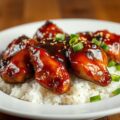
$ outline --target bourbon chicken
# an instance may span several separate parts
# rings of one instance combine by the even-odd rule
[[[0,69],[1,75],[1,76],[4,80],[5,82],[12,83],[21,83],[25,81],[26,79],[31,78],[33,73],[32,72],[32,67],[29,61],[30,57],[29,59],[29,54],[27,50],[28,49],[24,49],[22,50],[17,53],[13,57],[12,56],[10,60],[8,60],[6,61],[8,62],[6,66],[3,62],[0,66],[1,66],[1,71]],[[4,61],[3,59],[1,62]]]
[[[107,54],[110,60],[111,59],[115,61],[115,62],[120,64],[120,35],[114,34],[115,33],[110,33],[110,32],[106,30],[101,30],[103,31],[98,31],[94,33],[93,38],[96,38],[98,41],[105,42],[105,44],[110,48],[106,51],[105,51]]]
[[[106,55],[104,51],[96,46],[96,45],[89,43],[85,44],[84,43],[84,48],[81,50],[76,52],[75,53],[71,47],[68,52],[69,54],[69,58],[71,65],[72,68],[74,72],[77,76],[86,80],[88,80],[102,86],[107,86],[111,81],[111,77],[107,69],[107,64],[108,60]]]
[[[65,57],[65,53],[69,46],[67,39],[69,36],[53,23],[49,21],[47,21],[44,25],[37,30],[34,36],[35,40],[36,38],[38,42],[39,41],[41,47],[47,49],[49,53],[59,61],[63,63],[63,64],[67,66],[67,62],[68,62],[67,58]],[[60,39],[61,38],[63,39]]]
[[[113,60],[118,64],[120,64],[120,36],[109,32],[105,30],[104,31],[90,32],[80,32],[76,34],[68,34],[63,31],[53,23],[48,20],[44,25],[37,30],[33,38],[31,39],[26,36],[21,36],[10,43],[7,47],[5,51],[1,54],[0,67],[0,75],[4,81],[12,84],[21,83],[25,82],[28,79],[34,78],[40,85],[56,94],[61,94],[65,93],[70,89],[71,85],[71,80],[69,70],[70,69],[76,76],[85,80],[88,80],[98,85],[103,86],[107,86],[111,81],[111,76],[107,68],[109,58]]]
[[[70,87],[70,78],[69,74],[65,68],[62,64],[63,63],[61,63],[57,61],[48,54],[45,49],[42,48],[30,47],[29,52],[30,50],[30,55],[31,61],[34,67],[35,71],[35,78],[37,82],[38,80],[38,83],[46,88],[47,88],[58,94],[60,94],[64,93],[68,91]]]
[[[25,36],[20,36],[20,37],[12,41],[8,46],[1,56],[2,56],[0,62],[0,72],[1,76],[6,82],[11,83],[21,83],[25,81],[27,79],[32,77],[33,75],[33,68],[30,62],[30,58],[29,54],[28,49],[27,49],[29,45],[36,45],[38,44],[37,41],[36,41]]]

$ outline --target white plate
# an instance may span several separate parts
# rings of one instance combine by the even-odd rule
[[[94,103],[90,103],[79,105],[61,105],[63,106],[55,105],[45,105],[35,104],[17,99],[7,95],[0,91],[0,111],[3,112],[17,116],[19,116],[29,118],[35,118],[33,119],[39,118],[43,118],[54,119],[58,118],[63,119],[84,119],[97,118],[113,114],[118,113],[120,112],[120,95],[117,96],[109,99],[103,100],[99,102]],[[116,23],[102,21],[83,19],[62,19],[60,20],[53,20],[53,22],[54,22],[65,31],[71,33],[73,33],[81,31],[94,31],[102,29],[106,29],[116,33],[120,34],[120,24]],[[1,32],[0,35],[0,51],[3,51],[10,41],[11,41],[19,36],[23,34],[25,34],[31,37],[32,37],[35,32],[44,22],[43,20],[42,22],[38,22],[24,25],[12,28]]]

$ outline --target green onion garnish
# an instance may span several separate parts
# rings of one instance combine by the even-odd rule
[[[76,44],[72,46],[72,47],[75,53],[76,52],[82,50],[84,48],[83,43],[80,42]]]
[[[92,39],[92,43],[93,43],[98,46],[102,47],[105,51],[108,51],[109,50],[109,46],[105,43],[100,41],[95,38]]]
[[[116,66],[116,70],[120,71],[120,64],[117,64]]]
[[[120,88],[118,88],[112,92],[113,95],[117,95],[120,94]]]
[[[70,37],[69,45],[71,46],[75,45],[78,41],[79,37],[77,34],[71,34]]]
[[[108,51],[109,50],[109,46],[105,43],[103,42],[102,41],[101,46],[105,51]]]
[[[119,80],[120,82],[120,75],[112,74],[111,77],[112,77],[112,81],[118,82]]]
[[[110,67],[117,65],[116,64],[116,62],[112,60],[110,62],[109,60],[108,67]]]
[[[70,37],[70,39],[75,38],[77,38],[78,40],[79,36],[78,34],[71,34]]]
[[[95,102],[101,100],[101,96],[99,95],[94,96],[90,97],[90,102]]]
[[[99,41],[95,38],[93,38],[92,40],[92,44],[93,43],[98,46],[102,45],[101,44],[101,41]]]
[[[62,34],[58,33],[58,35],[57,33],[55,37],[56,41],[57,41],[61,42],[65,40],[65,34]]]

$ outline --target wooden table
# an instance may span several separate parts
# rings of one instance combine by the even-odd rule
[[[0,30],[10,27],[25,23],[42,20],[48,19],[59,18],[89,18],[96,19],[107,20],[116,22],[120,22],[120,0],[0,0]],[[28,119],[24,119],[7,115],[2,113],[0,113],[0,120],[26,120]],[[106,118],[98,119],[101,120],[120,120],[120,114],[117,114],[117,115],[105,117]]]

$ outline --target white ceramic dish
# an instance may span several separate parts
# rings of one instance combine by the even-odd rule
[[[113,114],[118,113],[120,112],[120,95],[116,96],[112,98],[100,101],[101,102],[90,103],[79,105],[61,105],[63,106],[55,105],[45,105],[35,104],[17,99],[7,95],[4,93],[0,91],[0,112],[5,112],[5,113],[28,118],[38,119],[42,118],[55,119],[83,119],[93,119],[98,118],[109,115]],[[102,29],[106,29],[116,33],[120,34],[120,24],[116,23],[102,21],[83,19],[62,19],[60,20],[53,20],[59,27],[63,28],[64,31],[71,33],[73,33],[81,31],[94,31]],[[44,22],[43,20],[42,22],[38,22],[29,24],[23,25],[6,30],[2,31],[0,34],[0,51],[3,51],[10,41],[11,41],[19,36],[23,34],[25,34],[31,37],[35,32]]]

